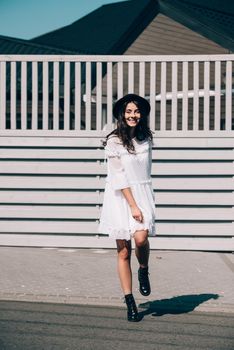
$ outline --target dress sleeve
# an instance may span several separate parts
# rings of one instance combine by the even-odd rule
[[[108,175],[111,185],[114,190],[119,190],[130,187],[124,168],[122,165],[121,159],[115,143],[113,141],[109,141],[105,147],[105,151],[108,161],[108,168],[109,170]]]

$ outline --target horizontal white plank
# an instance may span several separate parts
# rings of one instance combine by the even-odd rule
[[[69,219],[98,219],[100,216],[100,208],[97,206],[56,206],[20,205],[0,205],[0,218],[32,218]],[[217,208],[215,207],[211,208],[207,207],[201,208],[173,207],[175,208],[167,207],[156,207],[155,210],[157,220],[164,220],[168,221],[175,220],[230,220],[234,220],[234,207],[222,208],[223,207]]]
[[[32,191],[26,191],[22,190],[13,191],[9,190],[5,191],[0,191],[0,203],[41,204],[102,204],[103,202],[104,193],[97,190],[84,192],[80,191]],[[218,206],[229,205],[234,205],[234,192],[195,192],[159,192],[155,191],[155,196],[156,198],[155,203],[158,205],[214,205]]]
[[[116,245],[115,241],[106,237],[91,237],[69,236],[39,235],[27,235],[21,234],[17,235],[7,234],[0,234],[0,246],[11,246],[46,247],[94,248],[110,248],[116,249]],[[176,237],[176,238],[155,237],[150,239],[150,245],[151,249],[160,250],[187,250],[220,251],[234,251],[234,242],[233,238],[180,238]]]
[[[71,131],[63,130],[12,130],[0,130],[0,137],[61,137],[69,137],[73,138],[86,137],[105,137],[108,133],[112,131],[112,129],[106,131],[86,130],[69,130]],[[198,131],[180,131],[182,130],[174,131],[169,130],[159,131],[156,130],[154,133],[155,138],[171,138],[169,137],[176,138],[232,138],[234,135],[234,131],[228,131],[224,130],[218,131],[211,130],[205,131],[202,130]]]
[[[73,149],[61,150],[50,150],[46,149],[42,150],[34,149],[33,150],[27,149],[6,149],[2,148],[0,151],[0,159],[16,158],[29,159],[85,159],[97,159],[102,160],[104,157],[104,150],[100,149],[81,149],[77,150]],[[158,149],[154,149],[152,152],[152,158],[155,160],[234,160],[234,150],[232,149],[221,150],[211,149],[206,150],[194,149],[181,150],[177,149],[166,150]]]
[[[29,203],[36,204],[70,204],[101,204],[103,201],[103,192],[101,196],[99,191],[88,192],[76,191],[63,191],[59,192],[55,191],[23,191],[25,190],[19,191],[7,191],[0,191],[0,203],[20,203],[31,204]]]
[[[158,205],[214,205],[218,206],[227,205],[234,205],[234,192],[230,191],[230,192],[177,192],[159,192],[155,191],[155,203]]]
[[[74,176],[70,177],[60,176],[12,176],[2,175],[0,178],[0,189],[39,189],[103,189],[105,186],[105,177],[99,179],[99,177],[84,177]],[[234,190],[234,180],[232,177],[226,178],[201,178],[197,177],[181,178],[175,178],[153,178],[152,181],[153,188],[157,190]]]
[[[230,54],[196,55],[10,55],[0,55],[0,61],[7,62],[16,61],[35,62],[67,62],[65,61],[74,62],[111,62],[109,61],[118,62],[150,62],[154,61],[159,62],[189,61],[193,62],[194,60],[199,61],[206,61],[210,62],[218,60],[218,61],[233,60],[234,58],[234,54]]]
[[[8,161],[0,161],[0,174],[55,174],[100,175],[106,175],[107,171],[107,164],[99,161],[90,162],[74,161],[70,162],[66,161],[32,161]],[[152,165],[152,169],[151,174],[154,175],[207,175],[234,175],[234,163],[231,161],[223,163],[215,162],[199,162],[195,163],[189,162],[170,162],[172,163],[164,162],[154,162]]]
[[[104,134],[102,137],[93,135],[86,135],[88,131],[82,131],[84,134],[72,136],[68,136],[52,137],[49,136],[45,137],[37,135],[37,137],[29,136],[2,136],[0,139],[0,147],[6,147],[8,146],[13,147],[18,147],[22,146],[27,147],[44,147],[48,148],[53,147],[102,147],[101,140],[105,139]],[[200,137],[155,137],[153,141],[154,147],[173,148],[215,148],[227,147],[234,148],[234,137],[212,137],[210,138],[204,137],[203,138],[201,134]],[[93,137],[86,137],[91,136]]]
[[[39,233],[48,234],[62,234],[67,235],[72,234],[87,235],[85,234],[98,235],[98,221],[64,221],[60,220],[52,221],[40,220],[30,221],[26,219],[18,220],[9,220],[0,221],[0,233],[29,233],[34,235]],[[234,236],[234,223],[228,223],[216,222],[218,223],[209,222],[201,223],[197,222],[193,223],[177,222],[156,222],[156,227],[157,235],[162,236],[198,236],[196,237],[205,236]]]
[[[72,207],[68,206],[42,206],[32,205],[34,206],[28,205],[29,206],[23,205],[22,206],[14,205],[15,206],[0,205],[0,218],[26,218],[59,219],[83,219],[81,220],[90,219],[95,219],[99,218],[100,212],[99,208],[96,206],[87,207],[87,206]]]

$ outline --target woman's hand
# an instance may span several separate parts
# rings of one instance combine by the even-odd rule
[[[132,215],[134,219],[140,222],[143,222],[143,215],[141,211],[137,206],[135,206],[131,207],[131,209]]]

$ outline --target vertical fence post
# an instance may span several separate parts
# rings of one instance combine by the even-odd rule
[[[221,111],[220,107],[221,103],[220,99],[221,97],[221,63],[220,61],[216,61],[215,64],[215,95],[214,114],[214,130],[220,130],[221,115]]]
[[[177,95],[178,87],[177,89],[178,75],[178,62],[172,62],[172,103],[171,118],[172,118],[171,125],[171,129],[173,130],[177,130]]]
[[[43,98],[43,110],[42,129],[44,130],[48,130],[48,63],[47,61],[43,61],[43,75],[42,73],[43,79],[43,94],[42,92]]]
[[[86,62],[86,79],[85,83],[86,87],[86,105],[85,122],[85,128],[86,130],[90,130],[91,128],[91,62]]]
[[[81,128],[81,63],[79,62],[75,62],[75,92],[74,90],[75,98],[75,114],[74,129],[76,130],[80,130]]]
[[[69,130],[70,128],[70,62],[66,61],[64,64],[64,130]]]
[[[21,128],[22,130],[26,130],[27,128],[27,62],[22,62],[21,65]]]
[[[5,130],[6,128],[6,62],[0,62],[0,117],[0,128],[1,130]]]
[[[193,64],[193,89],[194,93],[193,100],[193,130],[196,131],[199,129],[199,62],[195,61]]]
[[[16,78],[16,62],[11,62],[11,75],[10,82],[11,86],[10,100],[10,128],[11,130],[15,130],[17,126],[16,123]]]
[[[55,130],[59,130],[59,67],[60,63],[58,62],[54,62],[53,65],[53,129]]]
[[[101,130],[102,124],[102,62],[97,62],[96,65],[96,130]]]
[[[156,107],[156,63],[157,62],[154,61],[150,62],[150,103],[151,107],[150,116],[150,128],[151,130],[155,130],[155,126],[156,110],[155,105]]]
[[[210,86],[210,64],[209,62],[205,62],[204,65],[204,118],[204,129],[205,131],[209,130],[210,118],[210,92],[209,94]]]
[[[224,128],[228,131],[231,131],[232,129],[232,63],[231,61],[227,61],[226,64],[226,72],[225,79],[226,91],[225,110],[226,119],[225,124],[226,127]]]
[[[166,62],[162,62],[161,65],[161,99],[160,118],[160,130],[162,131],[166,130]]]
[[[145,97],[145,62],[140,62],[139,67],[139,95],[143,97]]]
[[[112,106],[113,100],[112,102],[113,96],[113,90],[112,73],[112,62],[107,62],[107,125],[108,129],[110,129],[112,124]]]
[[[134,93],[134,62],[129,62],[128,65],[128,93]]]
[[[187,131],[188,129],[188,62],[186,61],[184,61],[182,65],[182,88],[183,92],[182,111],[182,129],[183,131]]]
[[[38,126],[37,127],[38,117],[38,62],[32,62],[32,130],[37,130]]]
[[[121,99],[119,98],[123,97],[123,62],[118,62],[117,65],[117,99]]]

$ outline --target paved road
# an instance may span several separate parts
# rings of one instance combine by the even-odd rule
[[[19,302],[9,301],[0,301],[0,350],[103,350],[107,349],[136,350],[150,349],[159,350],[168,350],[173,349],[186,350],[201,349],[224,350],[234,349],[234,335],[233,331],[234,319],[234,314],[193,312],[189,313],[176,313],[172,314],[165,310],[158,313],[156,309],[141,309],[144,315],[143,321],[136,323],[130,323],[125,320],[125,308],[76,305]]]

